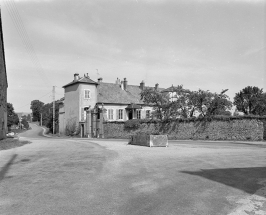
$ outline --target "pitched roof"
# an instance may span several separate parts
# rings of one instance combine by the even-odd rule
[[[142,104],[144,103],[140,100],[140,96],[141,90],[138,86],[128,85],[126,91],[122,89],[121,88],[119,84],[107,83],[105,83],[101,82],[97,87],[98,88],[97,93],[98,91],[98,103],[114,103],[127,104],[134,103],[138,104]]]
[[[64,89],[65,87],[79,83],[92,84],[98,85],[98,83],[92,80],[88,77],[82,77],[77,80],[76,81],[74,80],[71,82],[63,86]]]
[[[121,88],[119,84],[108,83],[100,82],[98,86],[97,85],[98,99],[98,103],[105,103],[132,104],[130,103],[137,104],[143,104],[143,102],[140,95],[141,91],[140,87],[135,85],[127,85],[127,89],[126,91],[122,89]],[[162,91],[162,87],[157,90]],[[150,87],[145,87],[148,88],[152,88]]]

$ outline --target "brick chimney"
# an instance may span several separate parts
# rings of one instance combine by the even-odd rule
[[[85,76],[83,77],[89,78],[88,73],[87,73],[83,75]]]
[[[124,82],[123,83],[125,92],[127,90],[127,86],[128,80],[127,82],[126,78],[124,78]]]
[[[80,74],[76,73],[74,75],[74,81],[77,81],[79,79],[79,75]]]
[[[115,84],[118,84],[119,86],[120,82],[120,81],[117,77],[117,81],[116,79]]]
[[[104,78],[99,77],[101,78],[98,78],[98,83],[101,83],[103,79]]]
[[[157,91],[159,86],[158,82],[156,85],[155,83],[155,90]]]
[[[145,82],[143,80],[140,84],[140,89],[143,90],[144,90],[145,86]]]

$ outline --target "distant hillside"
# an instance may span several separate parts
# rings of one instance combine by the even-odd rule
[[[27,116],[27,115],[32,113],[29,112],[16,112],[16,114],[17,114],[19,118],[25,115]]]

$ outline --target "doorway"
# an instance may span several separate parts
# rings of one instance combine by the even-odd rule
[[[129,110],[128,114],[128,118],[129,120],[133,119],[133,111],[131,110]]]
[[[81,137],[84,137],[85,135],[85,133],[84,124],[81,124],[81,128],[80,133],[81,131]]]

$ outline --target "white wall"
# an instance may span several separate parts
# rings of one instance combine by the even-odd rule
[[[106,116],[107,114],[107,120],[110,121],[124,121],[128,120],[128,110],[127,112],[125,108],[129,105],[116,105],[104,104],[104,107],[107,111]],[[141,119],[147,118],[146,117],[146,110],[150,110],[150,114],[152,112],[153,108],[151,107],[143,107],[141,110]],[[118,119],[118,115],[117,117],[118,111],[119,109],[123,109],[123,119]],[[111,109],[113,110],[113,119],[109,119],[108,110]],[[137,119],[137,115],[136,111],[134,111],[133,118]]]

